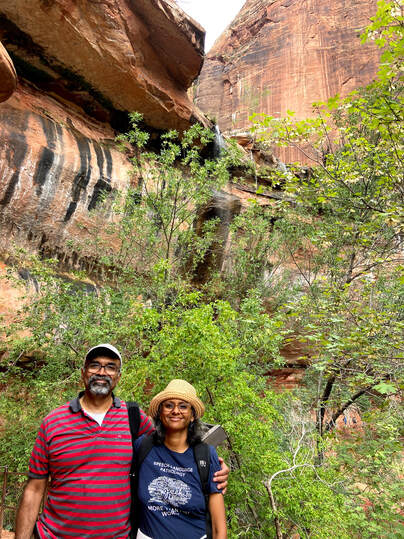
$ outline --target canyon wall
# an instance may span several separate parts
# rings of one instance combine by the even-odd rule
[[[12,242],[27,249],[60,257],[75,257],[70,248],[65,249],[66,241],[83,235],[92,218],[89,211],[96,206],[102,191],[125,190],[129,183],[129,164],[125,156],[116,149],[113,130],[107,125],[98,124],[32,88],[20,84],[10,99],[0,106],[0,172],[2,180],[0,184],[0,248],[3,253],[7,253]]]
[[[378,62],[378,52],[373,45],[361,45],[359,37],[362,31],[376,11],[376,0],[332,0],[328,3],[321,0],[247,0],[237,17],[216,42],[207,55],[196,89],[196,103],[200,109],[216,119],[224,134],[242,136],[248,129],[250,124],[248,117],[255,112],[261,112],[275,116],[285,116],[288,109],[294,111],[298,119],[312,115],[311,103],[326,100],[336,94],[346,95],[353,90],[370,82],[376,73]],[[277,154],[287,162],[298,160],[301,156],[294,150],[289,148]]]
[[[2,254],[6,253],[12,243],[62,259],[70,266],[86,268],[85,260],[79,260],[79,255],[64,247],[67,239],[83,235],[92,218],[90,211],[97,205],[101,191],[126,190],[131,181],[128,174],[130,163],[125,155],[117,150],[114,140],[117,133],[128,130],[128,112],[139,111],[144,115],[144,127],[151,132],[163,129],[185,129],[197,120],[206,123],[205,119],[188,98],[187,90],[200,71],[203,59],[204,30],[184,13],[170,0],[108,0],[97,2],[80,0],[0,0],[0,40],[5,48],[0,48],[0,123],[0,246]]]

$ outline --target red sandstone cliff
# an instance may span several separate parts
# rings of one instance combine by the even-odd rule
[[[248,116],[254,112],[262,112],[276,116],[285,115],[288,109],[295,111],[297,119],[311,116],[311,103],[324,100],[338,93],[343,95],[371,81],[377,70],[378,54],[375,48],[369,45],[361,45],[358,37],[376,10],[376,0],[291,0],[247,0],[240,13],[208,53],[200,76],[196,93],[196,104],[205,112],[215,117],[222,131],[227,134],[246,131],[249,126]],[[288,161],[298,159],[298,154],[289,149],[281,156]]]
[[[116,149],[114,142],[114,132],[110,127],[91,120],[72,107],[63,106],[51,97],[43,94],[32,87],[21,84],[9,100],[0,106],[0,252],[6,253],[12,243],[37,251],[43,251],[51,255],[70,256],[72,264],[65,260],[69,266],[75,266],[74,253],[64,253],[66,240],[80,236],[84,232],[78,225],[88,226],[91,216],[88,212],[97,204],[101,191],[126,190],[129,180],[128,174],[129,164],[125,156]]]
[[[115,148],[114,139],[117,131],[127,129],[128,112],[135,110],[142,112],[146,124],[153,129],[184,129],[197,119],[205,121],[188,98],[187,89],[199,73],[203,58],[204,30],[187,16],[170,0],[105,0],[94,2],[80,0],[0,0],[0,40],[8,50],[0,49],[0,101],[8,100],[0,104],[0,251],[5,254],[12,242],[28,248],[61,258],[68,265],[86,267],[85,261],[78,260],[79,255],[64,248],[66,239],[81,235],[92,218],[89,212],[97,203],[101,191],[125,190],[129,183],[127,158]],[[13,63],[20,83],[15,91],[16,78]]]
[[[50,93],[58,99],[75,102],[91,115],[101,120],[117,124],[128,111],[139,110],[144,114],[145,121],[153,128],[187,128],[198,113],[189,100],[186,91],[199,72],[202,64],[204,32],[200,26],[187,16],[170,0],[105,0],[98,2],[89,2],[85,0],[12,0],[0,0],[0,36],[13,60],[19,76],[31,80],[45,93]]]

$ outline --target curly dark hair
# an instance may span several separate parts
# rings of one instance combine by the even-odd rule
[[[191,447],[201,442],[201,424],[199,419],[195,419],[188,424],[187,443]],[[156,414],[153,418],[155,429],[153,436],[154,443],[157,445],[163,445],[166,434],[165,428],[160,418],[161,403]],[[191,407],[194,417],[196,416],[195,409]]]

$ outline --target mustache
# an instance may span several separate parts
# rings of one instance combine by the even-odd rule
[[[94,384],[94,385],[98,385],[98,382],[102,381],[103,382],[107,382],[110,388],[112,384],[112,379],[110,376],[106,375],[102,376],[95,374],[93,374],[89,379],[89,384],[90,386]]]

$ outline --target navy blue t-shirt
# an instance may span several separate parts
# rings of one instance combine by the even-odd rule
[[[184,453],[177,453],[162,445],[153,447],[140,467],[138,496],[141,507],[140,516],[140,530],[146,535],[155,539],[200,539],[206,535],[206,508],[199,475],[192,447],[188,448]],[[210,446],[210,493],[220,492],[213,480],[213,474],[221,468],[216,451],[214,447]],[[134,450],[138,451],[143,435],[134,442]]]

